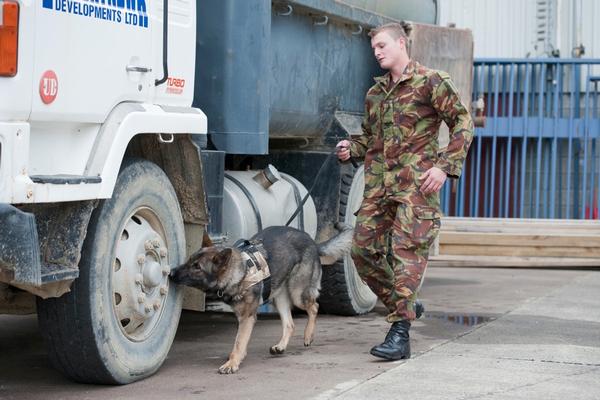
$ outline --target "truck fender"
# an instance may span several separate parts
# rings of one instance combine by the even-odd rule
[[[207,117],[201,110],[191,107],[184,107],[162,106],[152,104],[124,102],[117,105],[110,113],[100,129],[92,149],[91,155],[85,167],[84,176],[101,176],[102,182],[98,198],[107,198],[111,197],[120,167],[127,148],[134,137],[141,134],[153,134],[168,138],[168,141],[178,135],[183,135],[195,134],[206,139],[207,127]]]

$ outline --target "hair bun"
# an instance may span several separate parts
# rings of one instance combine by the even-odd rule
[[[413,29],[413,26],[411,22],[402,20],[404,21],[399,22],[402,27],[404,31],[407,36],[411,36],[410,35]]]

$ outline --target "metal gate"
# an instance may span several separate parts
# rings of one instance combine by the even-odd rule
[[[600,178],[600,59],[589,60],[577,59],[479,59],[474,64],[473,101],[482,98],[485,103],[484,114],[486,118],[485,128],[476,128],[475,137],[465,164],[462,177],[457,184],[447,183],[442,192],[442,208],[446,215],[464,217],[578,219],[598,219]]]

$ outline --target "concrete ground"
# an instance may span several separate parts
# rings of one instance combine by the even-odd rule
[[[237,374],[229,376],[218,375],[216,370],[225,360],[234,339],[236,326],[231,314],[184,312],[174,344],[167,360],[157,374],[143,381],[120,387],[81,385],[66,380],[49,365],[34,316],[0,316],[0,399],[188,399],[331,399],[475,399],[551,399],[555,398],[600,399],[600,271],[567,271],[545,270],[430,268],[421,296],[427,308],[425,317],[413,324],[412,335],[413,359],[391,363],[379,361],[368,354],[370,347],[384,339],[388,326],[383,320],[386,311],[380,305],[371,313],[357,317],[319,316],[315,343],[308,349],[302,345],[302,332],[306,320],[303,315],[296,316],[297,330],[286,354],[272,357],[267,349],[279,340],[280,326],[277,316],[264,315],[260,317],[250,343],[248,356]]]
[[[413,399],[583,399],[596,400],[600,398],[600,272],[580,276],[540,296],[532,297],[512,311],[493,321],[409,361],[370,380],[356,385],[350,389],[319,398],[354,399],[377,398],[404,398],[403,394],[410,394]]]

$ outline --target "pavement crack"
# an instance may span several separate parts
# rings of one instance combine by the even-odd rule
[[[539,360],[539,362],[548,363],[553,363],[567,365],[581,366],[592,367],[600,367],[600,363],[592,363],[572,362],[565,361],[545,360]]]
[[[540,363],[547,363],[554,364],[575,366],[592,367],[596,368],[600,367],[600,363],[588,363],[572,361],[568,361],[550,360],[530,358],[508,357],[485,357],[490,358],[495,360],[512,361],[518,361]],[[453,357],[469,357],[469,355],[465,354],[457,354]]]
[[[470,396],[461,397],[457,400],[471,400],[482,399],[500,394],[505,394],[509,393],[514,392],[521,389],[534,387],[543,384],[556,380],[558,378],[567,378],[594,373],[598,370],[596,367],[595,369],[582,371],[569,374],[564,374],[559,376],[555,376],[537,381],[515,386],[510,388],[491,391],[486,393],[482,393]]]
[[[600,367],[600,363],[589,363],[570,361],[549,360],[530,358],[506,357],[496,357],[495,359],[499,360],[518,361],[534,362],[543,363],[547,363],[565,365],[579,366],[592,367]]]

